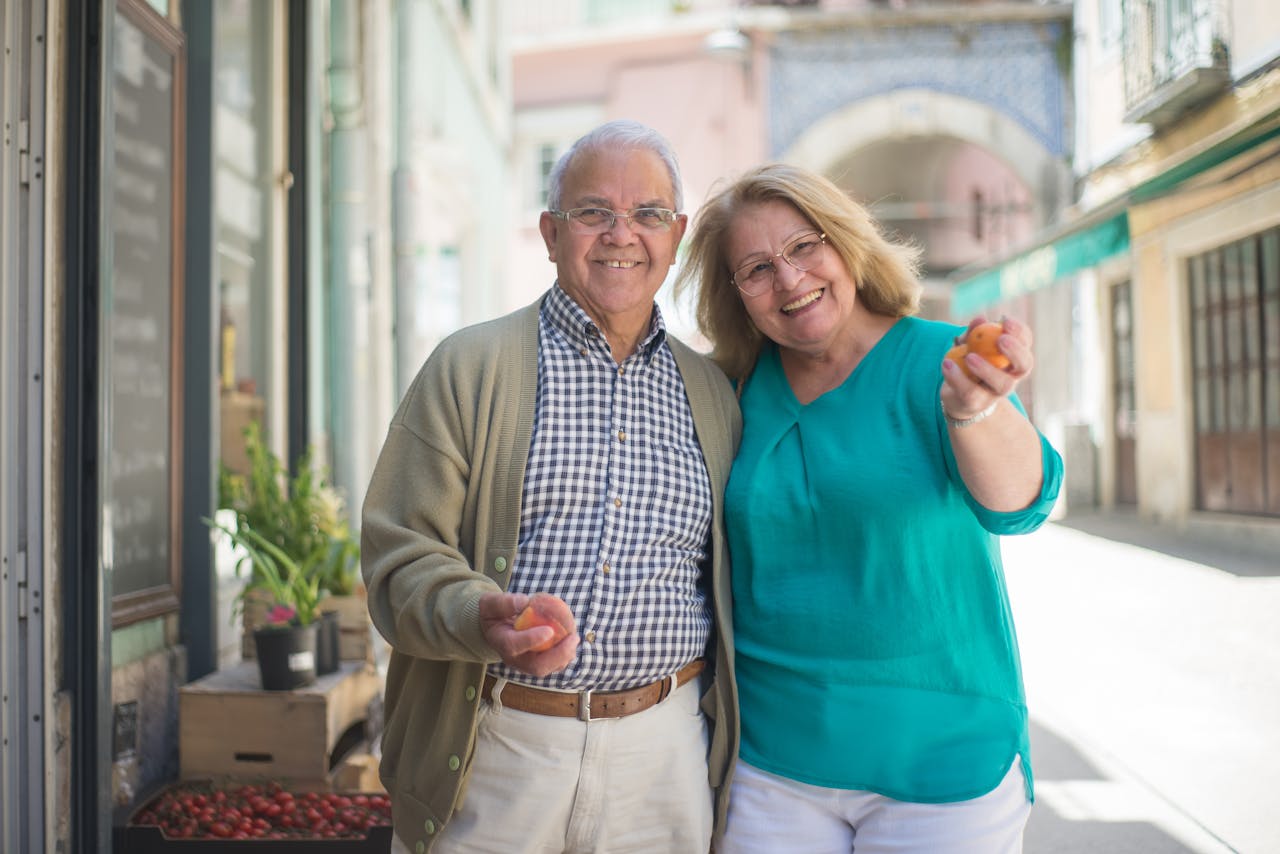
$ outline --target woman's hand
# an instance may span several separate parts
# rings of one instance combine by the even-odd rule
[[[975,417],[1014,391],[1019,382],[1030,374],[1035,362],[1032,350],[1033,333],[1027,325],[1013,318],[1004,318],[1001,322],[1005,330],[996,340],[997,351],[1007,358],[1009,363],[1007,367],[997,367],[982,356],[971,352],[963,357],[970,376],[951,358],[944,359],[942,366],[944,378],[941,394],[944,411],[951,420],[962,421]],[[973,329],[988,321],[980,316],[971,320],[965,333],[955,339],[957,344],[965,343]]]
[[[996,338],[996,352],[1008,359],[1008,365],[1000,368],[973,352],[962,357],[970,376],[950,357],[943,360],[944,381],[941,388],[941,405],[960,474],[971,495],[983,506],[994,511],[1008,512],[1023,509],[1036,501],[1042,487],[1043,473],[1039,435],[1029,420],[1006,399],[1033,369],[1032,332],[1026,324],[1010,318],[1003,319],[1003,332]],[[987,321],[976,317],[958,341],[963,344],[976,327]]]

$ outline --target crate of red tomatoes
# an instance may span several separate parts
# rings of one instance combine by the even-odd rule
[[[286,854],[383,854],[390,850],[392,835],[390,801],[385,793],[360,793],[292,791],[277,782],[218,784],[208,781],[185,781],[167,787],[145,801],[115,826],[115,851],[133,854]]]

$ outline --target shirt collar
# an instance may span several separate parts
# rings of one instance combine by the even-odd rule
[[[608,350],[608,344],[598,326],[576,302],[557,283],[551,289],[543,310],[548,323],[568,340],[575,349],[582,350],[591,346],[601,346]],[[649,332],[639,345],[636,352],[647,364],[665,341],[667,332],[660,308],[654,302]]]

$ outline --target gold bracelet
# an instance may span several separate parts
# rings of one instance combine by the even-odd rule
[[[958,429],[964,428],[980,422],[984,420],[994,413],[999,402],[999,398],[990,404],[987,408],[965,419],[957,419],[953,417],[946,411],[945,406],[940,402],[943,414],[949,426]]]

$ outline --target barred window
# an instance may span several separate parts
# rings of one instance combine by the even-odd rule
[[[1280,228],[1274,228],[1191,258],[1188,262],[1196,466],[1196,505],[1201,510],[1280,516]]]

